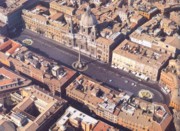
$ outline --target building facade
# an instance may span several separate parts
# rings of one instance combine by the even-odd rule
[[[43,90],[42,88],[34,86],[30,87],[21,89],[21,94],[23,97],[24,98],[22,102],[18,103],[11,111],[7,116],[16,126],[18,131],[35,131],[46,130],[48,126],[52,126],[49,124],[56,118],[58,114],[64,112],[67,102],[63,99],[59,97],[51,96],[48,92]]]
[[[70,106],[70,107],[67,108],[65,112],[58,120],[49,130],[49,131],[62,130],[74,130],[91,131],[108,130],[112,131],[116,131],[119,130],[109,125],[108,124],[94,118],[74,108]]]
[[[18,26],[22,25],[22,20],[21,15],[22,9],[26,8],[35,4],[39,1],[37,0],[30,0],[32,1],[24,0],[12,0],[14,1],[9,0],[5,0],[2,4],[5,6],[0,6],[0,21],[6,24],[8,28],[16,28]]]
[[[24,74],[34,79],[35,80],[40,82],[46,85],[53,94],[58,93],[62,95],[64,94],[65,90],[65,88],[69,82],[73,80],[76,76],[76,71],[74,71],[57,63],[54,61],[49,59],[30,51],[25,47],[12,40],[9,40],[0,45],[0,62],[7,66]]]
[[[171,93],[170,106],[177,110],[180,110],[180,99],[179,95],[180,91],[180,60],[178,59],[172,59],[171,61],[170,59],[168,66],[162,70],[160,80],[160,84],[170,89],[171,91]]]
[[[106,63],[111,62],[112,50],[117,46],[118,42],[122,41],[124,37],[119,31],[107,30],[108,24],[100,24],[100,19],[99,21],[91,10],[93,10],[88,6],[85,12],[83,10],[86,4],[79,6],[82,7],[78,9],[76,8],[68,6],[70,5],[62,6],[60,4],[57,0],[50,3],[50,8],[47,8],[41,5],[38,5],[34,8],[30,10],[24,10],[22,15],[26,28],[56,41],[61,45],[63,45],[77,51],[81,50],[82,53],[88,56]]]
[[[130,35],[130,39],[131,41],[136,43],[153,49],[161,52],[169,54],[173,57],[175,58],[180,52],[180,47],[178,43],[180,42],[180,37],[178,34],[178,25],[174,22],[171,20],[167,18],[163,18],[162,16],[158,15],[157,15],[137,29]],[[158,22],[159,21],[161,22]]]
[[[1,92],[0,98],[4,98],[5,96],[10,94],[11,93],[19,90],[20,88],[29,86],[31,84],[31,80],[30,80],[26,78],[21,76],[7,68],[3,67],[0,67],[0,94]]]
[[[172,119],[172,116],[167,106],[163,104],[155,103],[151,103],[138,98],[136,98],[132,96],[133,94],[129,92],[123,91],[117,91],[110,89],[107,87],[103,86],[97,82],[83,75],[81,75],[69,85],[66,89],[66,95],[70,98],[84,105],[85,106],[93,113],[113,123],[121,125],[131,130],[148,131],[160,130],[161,131],[165,130],[168,126]]]
[[[116,48],[113,52],[112,62],[112,66],[116,68],[123,69],[126,71],[129,71],[133,73],[134,74],[138,74],[142,76],[143,75],[149,78],[150,79],[155,81],[159,79],[161,69],[165,66],[169,59],[170,55],[161,53],[160,52],[156,52],[153,50],[149,48],[142,46],[136,44],[130,41],[126,40],[124,40],[120,45],[116,47]]]

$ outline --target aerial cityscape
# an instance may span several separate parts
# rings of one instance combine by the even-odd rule
[[[0,131],[180,131],[180,0],[0,0]]]

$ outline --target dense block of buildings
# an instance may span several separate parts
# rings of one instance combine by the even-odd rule
[[[128,40],[124,40],[120,45],[116,47],[116,48],[113,52],[112,62],[112,66],[120,69],[124,69],[126,71],[130,71],[134,73],[134,74],[137,73],[145,76],[149,78],[150,79],[155,81],[159,79],[161,69],[166,65],[169,59],[170,55],[160,52],[153,50],[150,48],[149,48],[136,44],[135,43]]]
[[[89,3],[90,5],[84,1],[75,1],[77,2],[58,0],[54,0],[56,1],[50,2],[49,7],[46,7],[39,4],[33,8],[27,10],[23,10],[22,16],[24,21],[25,27],[30,30],[59,42],[60,45],[64,45],[76,51],[81,50],[82,53],[88,56],[99,60],[107,63],[111,62],[112,54],[112,50],[123,40],[125,36],[127,36],[140,25],[144,23],[145,19],[142,15],[138,14],[132,7],[123,6],[122,8],[119,8],[120,1],[116,1],[109,3],[108,2],[104,5],[99,5],[93,6],[93,4],[97,2],[91,1]],[[129,8],[128,9],[127,13],[125,8]],[[126,22],[123,18],[127,18]]]
[[[158,8],[152,4],[152,2],[144,0],[136,0],[138,1],[134,1],[133,4],[134,8],[136,9],[138,13],[148,19],[150,19],[155,15],[158,13]]]
[[[46,130],[49,125],[54,118],[60,113],[63,112],[66,106],[66,101],[63,99],[59,98],[49,95],[49,93],[40,88],[33,86],[35,87],[31,87],[25,88],[21,90],[21,94],[23,97],[24,98],[23,101],[16,105],[6,117],[14,123],[19,131],[39,131]]]
[[[163,1],[155,2],[154,4],[158,9],[159,11],[160,9],[160,13],[164,15],[165,15],[173,11],[180,10],[180,2],[177,0],[165,0],[167,1]]]
[[[159,51],[169,54],[173,57],[178,56],[176,55],[180,53],[180,47],[179,43],[180,41],[180,37],[178,33],[178,26],[175,22],[168,18],[163,18],[159,15],[157,15],[137,29],[130,35],[130,40],[136,43],[147,47],[152,48]]]
[[[39,55],[33,52],[32,52],[25,47],[12,40],[9,40],[4,43],[0,45],[0,62],[11,68],[16,70],[42,83],[43,83],[48,86],[50,91],[53,93],[58,93],[63,94],[64,89],[71,80],[76,76],[76,72],[64,66],[60,65],[54,61]]]
[[[84,105],[90,110],[97,115],[103,118],[116,124],[122,125],[123,126],[132,130],[146,130],[152,131],[157,130],[161,131],[165,130],[168,126],[172,119],[172,116],[167,106],[163,104],[155,103],[150,103],[141,99],[133,97],[133,94],[129,92],[123,91],[117,91],[113,90],[101,85],[97,82],[83,75],[81,75],[73,81],[66,89],[66,93],[68,97],[75,100]]]
[[[91,131],[108,131],[106,130],[114,131],[118,131],[118,129],[116,129],[113,127],[107,124],[92,117],[72,107],[68,107],[63,115],[49,130],[50,131],[55,131],[59,130],[63,131],[68,130],[74,130]]]
[[[37,3],[38,0],[30,0],[32,1],[26,0],[1,0],[0,7],[0,24],[1,22],[8,26],[8,28],[12,28],[11,29],[16,27],[22,24],[21,14],[22,10],[23,9],[28,7],[36,3]]]
[[[135,10],[132,6],[126,6],[128,5],[124,6],[124,4],[122,7],[117,9],[117,12],[119,16],[120,21],[119,24],[121,24],[121,33],[122,33],[126,36],[127,36],[131,33],[138,27],[146,21],[145,17],[144,17],[141,15],[136,11]]]
[[[31,80],[29,80],[19,75],[4,67],[0,67],[0,97],[5,97],[7,93],[8,95],[9,93],[17,91],[19,88],[28,86],[29,84],[30,86]]]
[[[81,52],[93,58],[99,59],[100,60],[104,62],[109,62],[111,57],[110,55],[113,48],[115,47],[119,40],[118,39],[122,40],[123,36],[118,30],[114,32],[109,29],[105,29],[104,25],[103,27],[98,27],[98,21],[95,16],[91,11],[90,7],[85,10],[87,11],[83,12],[83,9],[79,8],[80,9],[74,9],[73,7],[69,7],[65,5],[60,6],[62,1],[55,1],[51,3],[50,2],[50,7],[49,9],[40,5],[38,5],[34,8],[31,10],[23,10],[23,14],[22,16],[25,22],[25,24],[26,28],[41,34],[47,37],[57,41],[61,44],[66,46],[72,48],[77,51],[81,48]],[[76,18],[79,17],[82,16],[81,19]],[[102,28],[101,30],[99,29]]]
[[[178,59],[172,59],[171,61],[170,59],[168,66],[162,70],[160,80],[160,84],[163,86],[165,86],[171,90],[171,99],[170,106],[174,107],[176,110],[180,110],[180,96],[179,98],[180,90],[180,60]]]
[[[169,62],[168,66],[162,70],[160,79],[160,83],[166,86],[172,90],[176,88],[178,88],[179,84],[180,86],[180,80],[179,82],[180,76],[180,60],[178,59],[171,59]]]

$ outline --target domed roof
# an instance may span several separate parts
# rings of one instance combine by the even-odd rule
[[[86,8],[86,12],[81,16],[80,25],[87,28],[92,27],[96,25],[98,24],[96,23],[98,23],[96,18],[94,14],[92,14],[91,9],[89,6]]]

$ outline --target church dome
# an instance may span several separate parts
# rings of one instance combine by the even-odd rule
[[[92,27],[96,25],[97,25],[98,21],[97,23],[97,20],[95,16],[91,11],[90,7],[88,6],[85,13],[81,16],[80,25],[86,28]]]

